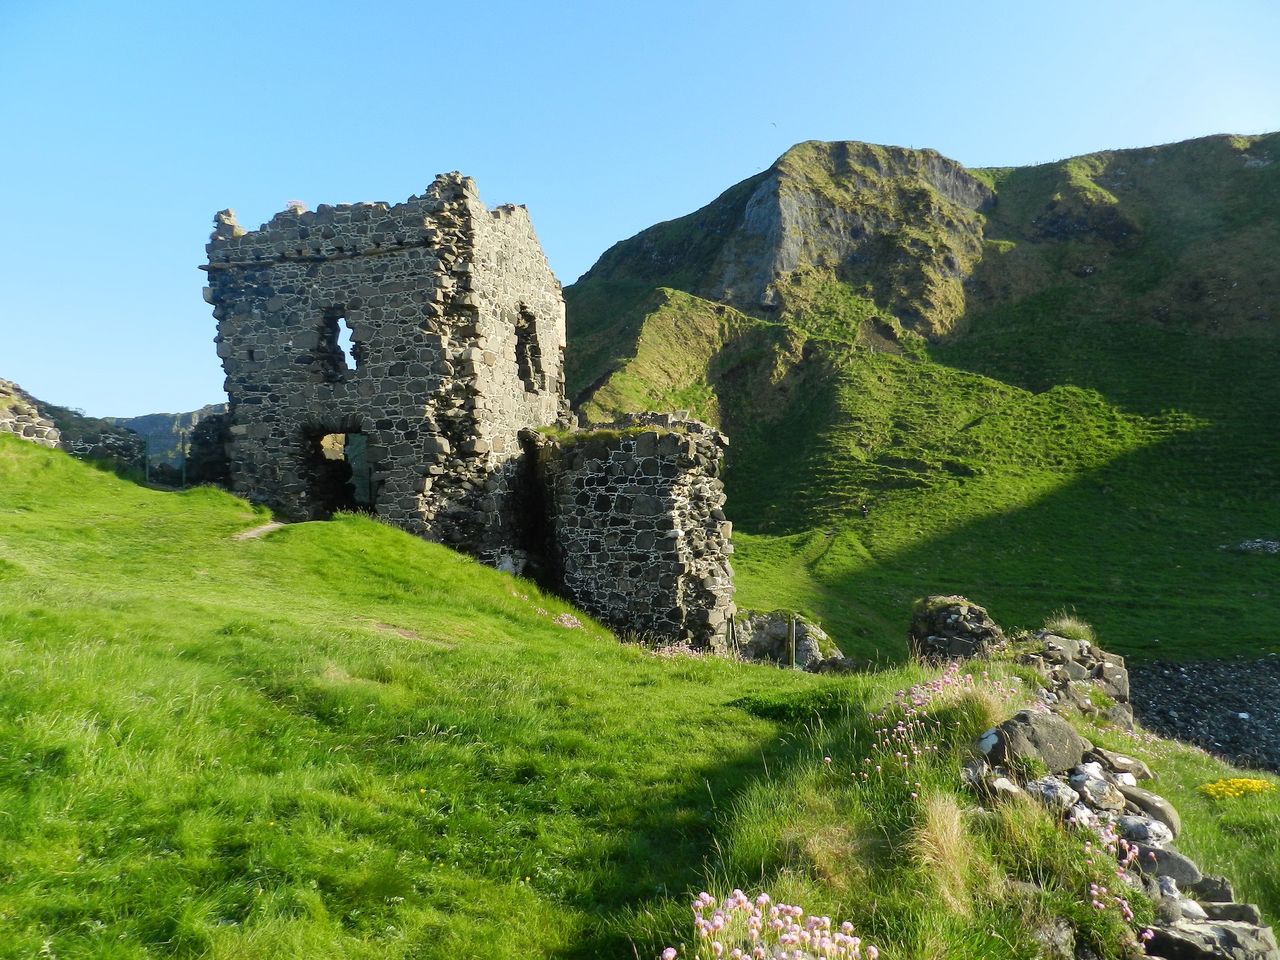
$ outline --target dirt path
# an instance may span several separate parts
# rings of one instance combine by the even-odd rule
[[[232,535],[234,540],[240,541],[259,538],[283,526],[283,523],[276,521],[271,521],[262,525]]]

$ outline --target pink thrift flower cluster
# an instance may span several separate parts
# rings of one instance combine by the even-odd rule
[[[1117,881],[1122,884],[1127,883],[1127,873],[1139,856],[1139,848],[1118,835],[1112,824],[1101,820],[1094,829],[1100,841],[1100,846],[1089,840],[1084,841],[1085,862],[1095,865],[1095,858],[1100,852],[1108,862],[1115,861],[1112,865]],[[1102,883],[1090,883],[1089,892],[1091,905],[1095,910],[1102,911],[1113,908],[1118,910],[1126,923],[1133,923],[1134,914],[1129,901],[1121,892],[1113,891]]]
[[[921,787],[920,783],[911,779],[913,765],[930,752],[937,752],[939,748],[937,742],[928,742],[930,736],[939,733],[941,729],[941,722],[920,714],[900,720],[892,726],[887,724],[874,730],[876,739],[872,745],[870,756],[864,758],[862,771],[855,771],[854,776],[868,782],[873,778],[880,780],[901,776],[905,787],[913,787],[911,795],[914,800]]]
[[[870,755],[863,760],[863,769],[852,774],[866,781],[901,775],[905,787],[912,788],[911,797],[916,800],[921,784],[911,778],[911,767],[929,752],[938,752],[942,723],[928,714],[928,708],[938,700],[976,689],[978,682],[973,675],[961,673],[962,661],[949,661],[941,674],[934,679],[896,692],[894,700],[881,711],[871,715],[872,721],[881,725],[873,730],[875,738]],[[982,672],[980,680],[1005,701],[1019,696],[1017,687]],[[893,718],[900,715],[895,723]]]
[[[553,618],[552,622],[567,629],[576,629],[582,627],[582,622],[575,615],[566,612],[558,615]]]
[[[1017,700],[1022,694],[1016,680],[1008,681],[992,677],[988,671],[983,671],[977,679],[971,674],[961,674],[963,661],[953,660],[948,662],[939,676],[932,680],[916,684],[905,690],[895,692],[894,702],[872,718],[876,720],[885,720],[896,707],[909,717],[920,715],[937,699],[976,689],[980,680],[983,686],[1005,701]]]
[[[707,892],[701,892],[692,904],[696,937],[693,954],[687,955],[688,960],[819,960],[823,958],[841,958],[845,960],[878,960],[880,949],[855,937],[853,925],[847,921],[836,927],[828,916],[807,917],[801,907],[782,903],[774,904],[766,892],[751,900],[742,890],[736,889],[720,904]],[[681,955],[676,947],[666,947],[659,960],[675,960]]]

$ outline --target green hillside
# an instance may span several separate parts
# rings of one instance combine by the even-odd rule
[[[1161,147],[1100,154],[1033,168],[968,172],[934,153],[854,144],[800,144],[773,166],[687,218],[660,225],[614,247],[567,294],[570,334],[570,387],[592,420],[627,410],[683,406],[725,427],[733,442],[727,482],[738,550],[740,606],[799,608],[821,620],[847,651],[896,658],[903,650],[882,640],[904,603],[922,591],[983,595],[1016,623],[1035,623],[1047,591],[1100,626],[1115,648],[1139,658],[1280,650],[1272,622],[1277,570],[1271,558],[1243,556],[1223,547],[1280,532],[1280,435],[1266,426],[1280,416],[1273,371],[1280,368],[1280,162],[1280,134],[1263,137],[1218,137]]]
[[[913,744],[922,751],[910,780],[859,778],[883,724],[900,715],[898,691],[937,675],[915,666],[834,679],[720,660],[656,655],[618,640],[529,585],[365,518],[293,525],[241,540],[267,518],[241,501],[209,488],[161,494],[10,437],[0,435],[0,811],[0,957],[649,958],[692,937],[687,900],[703,887],[723,896],[738,885],[848,920],[888,958],[1016,958],[1032,955],[1040,926],[1061,917],[1102,957],[1121,957],[1133,934],[1115,912],[1090,908],[1087,884],[1108,882],[1109,870],[1043,813],[1020,804],[980,817],[958,774],[975,736],[1030,695],[1001,665],[935,699]],[[1193,748],[1089,728],[1090,737],[1155,763],[1188,828],[1181,847],[1207,868],[1232,874],[1241,896],[1280,913],[1280,868],[1269,849],[1280,823],[1280,795],[1213,801],[1195,788],[1232,770]],[[1136,896],[1137,923],[1151,908]]]

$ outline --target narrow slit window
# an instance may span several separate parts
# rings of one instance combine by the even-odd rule
[[[545,388],[541,355],[536,334],[536,319],[534,314],[522,303],[517,312],[515,325],[517,370],[526,392],[537,392]]]
[[[347,373],[360,369],[361,346],[354,336],[354,332],[344,310],[338,308],[325,312],[321,323],[317,354],[321,374],[325,380],[334,381],[343,379]]]

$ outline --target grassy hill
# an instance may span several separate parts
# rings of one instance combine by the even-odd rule
[[[903,604],[921,591],[982,595],[1014,623],[1035,623],[1047,592],[1100,626],[1115,649],[1142,658],[1280,650],[1272,622],[1277,570],[1272,558],[1244,557],[1223,547],[1280,531],[1280,435],[1266,428],[1280,413],[1271,373],[1280,366],[1280,281],[1273,267],[1280,234],[1280,134],[1261,137],[1219,137],[1145,149],[1103,153],[1033,168],[967,171],[934,153],[856,144],[800,144],[767,171],[732,188],[705,209],[621,242],[567,292],[570,337],[570,387],[593,420],[642,408],[686,407],[726,428],[734,443],[726,482],[737,536],[740,604],[796,607],[821,620],[847,651],[894,658],[904,651],[882,640]]]
[[[243,540],[266,516],[210,487],[168,494],[142,488],[53,452],[0,435],[0,842],[0,957],[216,957],[655,957],[664,944],[690,941],[688,898],[698,890],[759,889],[852,922],[889,957],[1026,957],[1035,951],[1034,930],[1048,918],[1063,917],[1105,957],[1119,956],[1128,935],[1117,915],[1088,907],[1087,883],[1106,881],[1106,869],[1044,815],[1018,805],[981,818],[958,776],[973,737],[1027,695],[1005,668],[931,704],[912,779],[858,780],[886,716],[893,723],[895,692],[935,675],[915,666],[837,679],[713,660],[658,656],[618,640],[585,618],[574,628],[566,605],[513,578],[364,518],[295,525]],[[1212,801],[1195,787],[1230,770],[1191,748],[1094,729],[1089,736],[1150,760],[1188,825],[1183,848],[1207,868],[1231,873],[1242,896],[1280,913],[1280,867],[1271,855],[1280,805],[1265,797]]]

